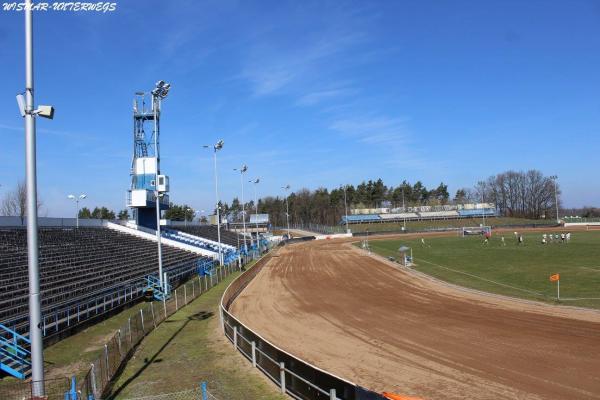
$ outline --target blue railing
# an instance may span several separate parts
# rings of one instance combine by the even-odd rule
[[[201,238],[193,238],[189,237],[179,234],[179,232],[171,230],[166,230],[162,233],[162,237],[169,239],[174,240],[181,243],[204,249],[209,251],[218,253],[219,249],[218,244],[206,241]]]
[[[0,325],[0,370],[20,379],[25,379],[29,374],[31,366],[31,354],[29,349],[31,344],[29,339],[19,334],[15,331],[1,324]]]
[[[160,301],[166,300],[170,298],[171,289],[171,285],[169,284],[168,279],[164,284],[164,288],[161,284],[159,277],[156,275],[148,275],[146,278],[146,286],[145,290],[152,290],[154,299]]]
[[[215,261],[211,259],[202,259],[198,261],[197,267],[197,271],[198,275],[203,276],[209,276],[213,274],[215,266]]]
[[[142,297],[147,287],[147,278],[143,277],[106,288],[90,295],[86,299],[78,298],[47,307],[42,310],[42,332],[44,337],[52,336],[59,332],[70,328],[80,323],[103,314],[115,308],[136,300]],[[171,282],[178,280],[182,277],[188,276],[196,270],[197,261],[193,260],[179,264],[168,269],[168,277]],[[12,326],[17,331],[23,333],[28,331],[28,315],[23,315],[2,321],[5,326]]]

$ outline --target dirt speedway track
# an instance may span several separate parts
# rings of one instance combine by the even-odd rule
[[[303,359],[344,378],[376,391],[390,391],[419,396],[428,399],[600,399],[600,314],[512,300],[458,290],[400,270],[345,244],[327,241],[289,245],[272,258],[233,304],[231,310],[242,322],[275,344]]]

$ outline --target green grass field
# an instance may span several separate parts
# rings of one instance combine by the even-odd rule
[[[402,245],[412,247],[416,270],[448,282],[469,288],[516,297],[552,302],[556,302],[557,288],[556,282],[549,282],[549,276],[555,273],[560,273],[560,288],[561,304],[595,308],[600,308],[600,232],[574,232],[569,244],[555,243],[541,244],[542,233],[533,233],[524,235],[524,245],[518,245],[513,233],[504,233],[506,246],[501,245],[501,235],[494,235],[486,246],[480,236],[460,237],[425,238],[426,246],[422,246],[421,239],[411,240],[371,240],[369,244],[372,251],[384,256],[398,257],[397,249]]]
[[[482,218],[471,218],[467,219],[432,220],[428,221],[407,221],[406,226],[407,230],[420,230],[429,229],[452,228],[460,228],[466,226],[479,226],[482,222]],[[556,220],[536,220],[520,218],[502,217],[496,217],[492,218],[486,218],[486,225],[497,227],[509,225],[556,225]],[[350,224],[350,229],[354,232],[363,232],[367,230],[371,232],[392,231],[400,231],[404,223],[392,222],[374,222],[376,223]]]

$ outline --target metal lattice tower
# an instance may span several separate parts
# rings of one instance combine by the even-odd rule
[[[168,177],[160,174],[160,145],[159,147],[161,102],[167,95],[170,85],[160,80],[150,93],[136,92],[133,104],[133,154],[131,166],[131,183],[126,204],[133,209],[137,224],[155,229],[157,225],[150,216],[160,203],[160,210],[168,209]]]

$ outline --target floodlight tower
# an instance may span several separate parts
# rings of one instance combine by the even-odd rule
[[[134,126],[133,137],[134,143],[131,170],[131,183],[128,195],[128,207],[133,208],[134,219],[138,225],[152,229],[160,229],[160,212],[169,208],[169,181],[168,176],[160,174],[160,121],[162,100],[166,97],[171,85],[161,80],[157,82],[156,86],[150,93],[136,92],[133,104],[133,118]],[[151,133],[147,133],[147,124],[152,124]]]
[[[169,209],[169,177],[160,174],[160,117],[162,100],[167,96],[171,85],[160,79],[151,93],[136,92],[133,107],[134,129],[133,133],[134,145],[131,172],[131,185],[128,194],[127,206],[133,208],[133,215],[137,225],[155,230],[158,244],[158,265],[160,286],[166,288],[166,282],[163,282],[161,237],[160,219],[161,211]],[[152,123],[151,134],[147,136],[145,126]],[[151,101],[150,106],[146,104],[147,98]]]

